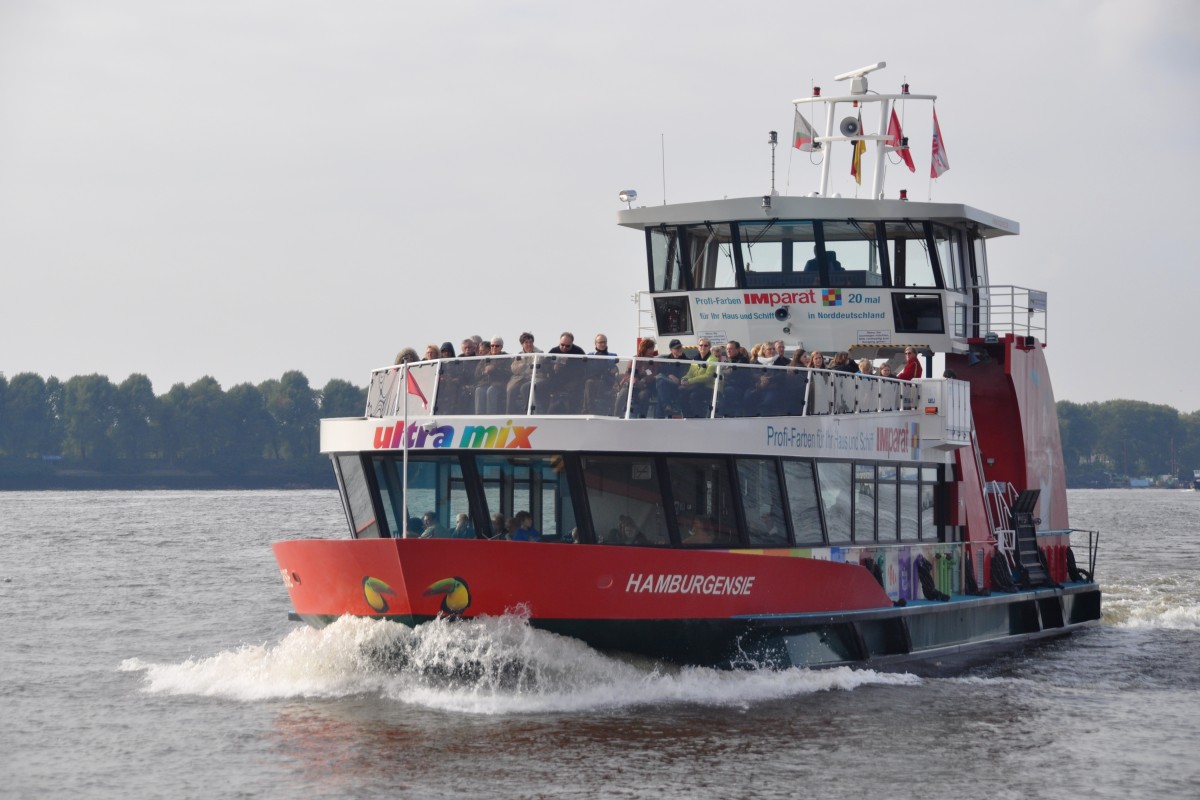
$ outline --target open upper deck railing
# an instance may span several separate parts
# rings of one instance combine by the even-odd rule
[[[993,333],[1001,337],[1009,332],[1017,336],[1033,336],[1043,343],[1047,343],[1047,294],[1043,291],[1010,285],[971,286],[971,290],[979,293],[979,300],[975,307],[975,317],[981,337]]]
[[[801,416],[892,411],[916,408],[921,385],[889,378],[824,370],[655,358],[623,358],[532,353],[526,354],[445,359],[377,369],[373,372],[365,416],[374,417],[441,415],[588,415],[618,418],[716,418],[770,416]],[[951,381],[961,385],[953,394],[966,396],[966,383]]]

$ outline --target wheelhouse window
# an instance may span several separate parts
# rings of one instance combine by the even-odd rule
[[[686,289],[684,280],[681,251],[677,228],[664,227],[647,231],[651,271],[651,291],[657,292],[666,291],[678,291]]]
[[[670,491],[681,541],[684,546],[730,546],[738,543],[738,522],[733,502],[728,464],[724,459],[679,457],[666,459]]]
[[[770,221],[763,223],[743,223],[738,226],[740,255],[744,271],[745,286],[749,288],[815,286],[820,285],[820,272],[815,268],[804,272],[804,258],[810,257],[817,243],[815,222],[807,221]]]
[[[735,262],[732,226],[728,223],[693,226],[684,229],[687,256],[690,266],[689,275],[692,289],[704,289],[733,288],[737,286],[737,274]]]
[[[656,459],[652,456],[584,456],[580,458],[582,476],[597,542],[604,544],[668,545],[670,541]]]
[[[890,250],[893,285],[901,287],[940,288],[944,285],[931,251],[929,234],[925,223],[905,220],[885,223],[885,234]]]
[[[942,225],[933,224],[931,227],[939,264],[946,288],[961,292],[965,284],[962,255],[963,237],[962,231]]]
[[[886,280],[879,247],[878,229],[875,222],[842,221],[826,221],[821,224],[824,243],[825,262],[828,270],[827,285],[856,287],[889,285],[890,281]],[[815,252],[811,268],[817,269]],[[811,267],[806,262],[805,271]]]

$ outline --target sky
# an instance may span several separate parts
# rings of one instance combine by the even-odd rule
[[[518,333],[530,329],[544,348],[569,329],[585,344],[603,330],[615,351],[632,355],[638,319],[632,296],[645,285],[644,244],[638,232],[615,225],[619,190],[637,188],[642,205],[764,195],[770,188],[769,130],[781,131],[775,182],[783,195],[812,192],[819,171],[791,147],[792,101],[848,70],[885,60],[870,89],[934,94],[951,168],[937,183],[891,170],[886,192],[906,184],[911,198],[962,203],[1020,222],[1022,235],[995,242],[989,252],[992,281],[1048,291],[1047,352],[1057,399],[1086,402],[1125,398],[1200,410],[1200,373],[1188,358],[1200,316],[1200,251],[1194,194],[1200,180],[1200,4],[1185,0],[1015,0],[1002,6],[949,2],[821,4],[801,2],[464,2],[213,0],[0,0],[0,371],[5,374],[149,376],[157,393],[211,375],[226,389],[300,369],[316,388],[335,377],[365,386],[371,369],[391,363],[400,347],[498,334],[515,350]],[[922,170],[929,158],[911,130]]]

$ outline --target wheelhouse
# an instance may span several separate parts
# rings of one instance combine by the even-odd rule
[[[736,199],[671,207],[630,209],[619,213],[620,224],[645,230],[648,290],[643,299],[654,322],[642,335],[759,341],[778,339],[816,351],[860,350],[859,355],[884,356],[914,344],[926,352],[967,352],[970,339],[983,337],[993,326],[993,307],[1024,303],[1030,310],[1028,335],[1045,335],[1039,314],[1044,313],[1044,296],[1010,298],[1012,286],[997,295],[987,281],[986,239],[1018,232],[1016,223],[963,206],[893,201],[777,197]]]

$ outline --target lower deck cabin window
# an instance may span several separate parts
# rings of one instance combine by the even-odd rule
[[[336,457],[343,490],[343,496],[353,536],[357,538],[379,538],[381,534],[371,499],[371,490],[363,469],[361,456],[355,454],[344,454]]]
[[[708,457],[678,457],[666,459],[672,500],[681,543],[685,546],[731,546],[739,543],[737,516],[733,504],[728,462],[724,459]]]
[[[508,533],[512,533],[511,520],[519,511],[529,511],[533,517],[534,526],[546,541],[574,541],[578,533],[578,525],[564,458],[560,455],[519,457],[481,456],[476,459],[476,466],[482,485],[486,508],[484,514],[491,526],[485,528],[490,536],[496,535],[499,524],[497,514],[503,515]]]
[[[851,540],[852,501],[851,464],[846,462],[818,462],[817,471],[820,494],[829,542],[846,542]]]
[[[653,456],[583,456],[580,460],[583,483],[586,489],[596,540],[602,544],[657,545],[664,546],[670,543],[656,460]]]
[[[777,464],[774,459],[753,459],[743,458],[737,460],[738,486],[746,519],[747,540],[751,546],[772,547],[788,546],[787,526]]]
[[[785,482],[794,537],[796,545],[821,545],[824,541],[822,519],[815,485],[813,463],[806,460],[783,460]]]

